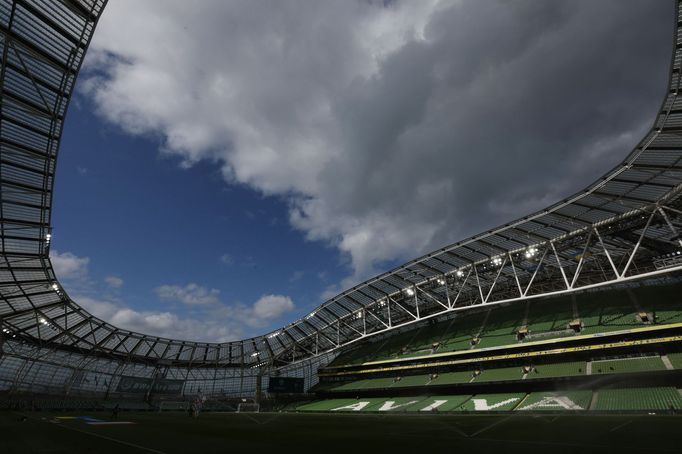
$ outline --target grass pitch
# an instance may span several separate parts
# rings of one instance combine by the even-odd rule
[[[0,454],[47,453],[161,453],[165,454],[259,452],[287,453],[292,452],[349,453],[413,452],[421,454],[447,452],[478,452],[523,453],[543,451],[552,453],[621,452],[682,452],[682,416],[652,415],[600,416],[594,415],[499,415],[297,414],[289,413],[231,414],[205,413],[196,420],[180,413],[120,413],[118,420],[134,422],[129,425],[89,425],[85,419],[54,419],[66,416],[86,416],[109,421],[109,413],[29,413],[1,412],[0,417]]]

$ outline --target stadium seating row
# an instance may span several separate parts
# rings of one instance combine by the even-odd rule
[[[666,367],[659,356],[646,356],[648,357],[619,359],[598,361],[592,361],[592,374],[602,374],[615,373],[634,372],[660,370],[664,370]]]
[[[567,297],[527,302],[523,305],[494,308],[475,313],[462,313],[449,320],[394,335],[379,341],[371,342],[337,358],[332,365],[355,365],[370,361],[407,358],[454,351],[487,348],[578,335],[595,334],[659,324],[682,323],[682,311],[679,307],[679,296],[682,292],[681,285],[660,287],[653,286],[621,290],[612,290],[583,294],[578,300]]]
[[[363,379],[341,383],[332,383],[322,384],[316,391],[347,391],[423,387],[427,388],[432,386],[519,380],[526,379],[557,378],[590,374],[594,375],[666,370],[665,365],[661,356],[653,356],[635,357],[591,361],[589,369],[587,361],[578,361],[499,368],[493,368],[478,370],[468,370],[435,374],[423,374]],[[682,368],[682,354],[672,354],[668,356],[674,368]]]
[[[600,390],[596,392],[581,390],[551,392],[507,393],[469,395],[443,395],[400,397],[375,397],[351,399],[327,399],[304,404],[296,407],[296,411],[309,412],[466,412],[489,411],[585,411],[589,410],[602,411],[676,411],[682,409],[682,397],[678,389],[670,387],[656,387],[654,388],[629,388]]]

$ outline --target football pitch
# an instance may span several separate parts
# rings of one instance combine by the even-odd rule
[[[69,413],[34,413],[0,412],[0,454],[47,453],[223,453],[232,452],[317,453],[412,452],[421,454],[447,452],[483,452],[526,453],[541,450],[554,453],[597,452],[680,452],[682,448],[682,416],[660,415],[623,415],[619,416],[573,415],[425,415],[376,414],[206,413],[195,419],[181,413],[121,413],[116,424],[111,424],[110,414],[101,412]]]

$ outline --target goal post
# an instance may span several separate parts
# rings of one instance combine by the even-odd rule
[[[161,401],[158,406],[158,412],[167,411],[189,411],[189,402],[185,401]]]
[[[243,402],[238,404],[237,411],[239,413],[258,413],[260,409],[260,407],[258,403],[247,402]]]

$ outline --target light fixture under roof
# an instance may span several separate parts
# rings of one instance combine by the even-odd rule
[[[538,249],[536,247],[532,246],[526,250],[524,255],[526,259],[529,259],[533,257],[538,253]]]

